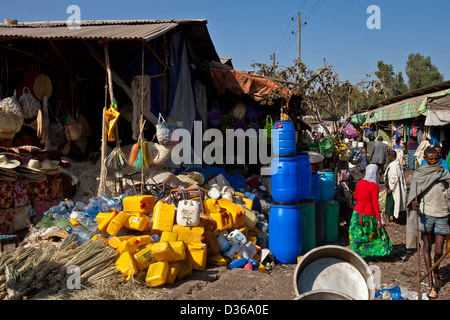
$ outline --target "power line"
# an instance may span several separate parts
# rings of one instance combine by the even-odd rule
[[[313,8],[307,16],[304,21],[305,21],[306,24],[307,20],[312,18],[312,17],[317,11],[321,6],[323,4],[324,0],[319,0],[316,2],[316,6],[317,4],[319,5],[314,7],[316,7],[315,10],[313,6]]]
[[[295,17],[295,20],[292,16],[291,20],[283,34],[283,35],[279,41],[275,48],[272,52],[276,52],[276,48],[277,50],[279,46],[283,40],[291,25],[296,19]]]

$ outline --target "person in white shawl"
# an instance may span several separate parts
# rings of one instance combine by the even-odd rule
[[[388,159],[389,163],[385,174],[385,178],[387,191],[386,194],[386,203],[385,214],[390,217],[393,216],[395,221],[399,217],[400,212],[404,211],[406,206],[407,196],[407,192],[406,183],[403,166],[401,161],[401,157],[398,157],[398,153],[392,150],[388,152]]]

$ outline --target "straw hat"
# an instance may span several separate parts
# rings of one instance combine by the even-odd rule
[[[40,162],[38,160],[34,159],[30,159],[26,167],[28,169],[39,173],[43,172],[40,168]]]
[[[20,165],[20,161],[14,160],[10,160],[4,155],[0,155],[0,168],[8,169],[12,169],[17,167]]]
[[[52,171],[61,167],[59,165],[59,161],[53,160],[45,160],[40,163],[40,169],[43,171]]]

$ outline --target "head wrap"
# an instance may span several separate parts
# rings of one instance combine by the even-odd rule
[[[366,167],[366,171],[365,175],[364,180],[378,184],[378,166],[375,164],[370,164]]]
[[[340,175],[340,180],[342,181],[346,181],[350,179],[351,175],[349,171],[347,170],[341,170]]]

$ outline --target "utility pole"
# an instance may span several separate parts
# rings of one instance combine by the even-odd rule
[[[298,13],[298,45],[298,60],[301,61],[301,15],[299,11]]]
[[[273,67],[275,71],[275,64],[276,66],[275,57],[275,53],[273,53],[272,57]]]

